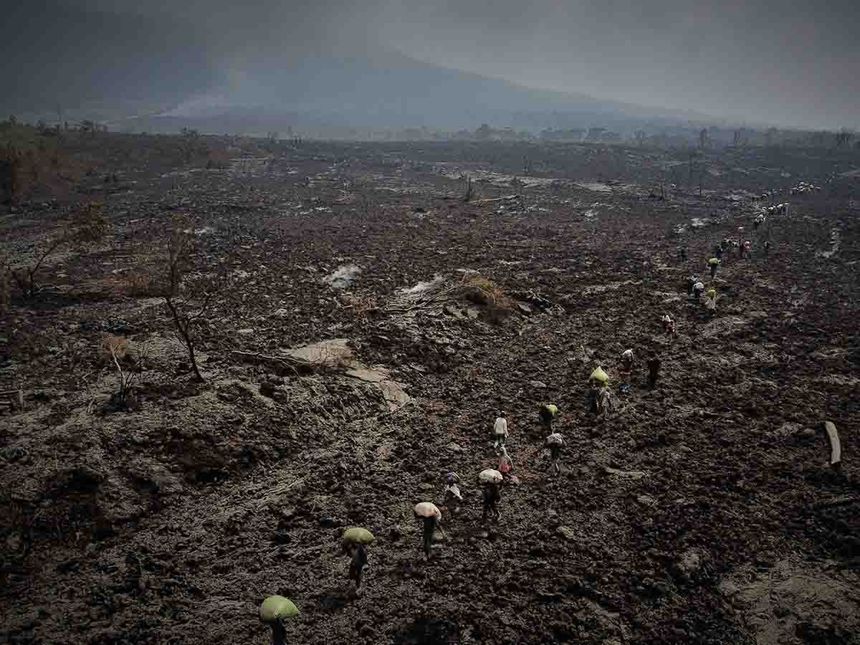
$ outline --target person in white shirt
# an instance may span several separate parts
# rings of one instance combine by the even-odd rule
[[[662,324],[664,332],[673,335],[677,334],[675,322],[669,314],[665,314],[661,319]]]
[[[446,476],[446,485],[444,491],[444,504],[450,516],[458,515],[463,499],[459,486],[459,479],[456,473],[450,471]]]
[[[559,465],[561,449],[564,443],[562,435],[559,433],[554,433],[546,437],[545,444],[550,453],[550,465],[556,474],[560,474],[560,467]]]
[[[502,449],[504,449],[506,440],[509,435],[505,412],[501,411],[500,410],[494,424],[494,437],[495,439],[494,448],[497,453]]]

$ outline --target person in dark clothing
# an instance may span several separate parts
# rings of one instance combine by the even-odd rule
[[[553,404],[542,404],[539,410],[539,417],[542,425],[550,432],[552,432],[552,424],[559,411],[557,407]]]
[[[714,279],[720,264],[720,260],[717,258],[712,258],[708,261],[710,272],[710,278]]]
[[[488,513],[494,515],[496,522],[500,520],[501,515],[498,509],[498,503],[501,497],[499,484],[493,483],[488,483],[484,485],[483,494],[483,506],[482,523],[486,521]]]
[[[444,504],[448,511],[450,517],[454,516],[458,514],[463,501],[462,494],[459,487],[456,473],[451,472],[446,475],[446,486],[444,490]]]
[[[438,517],[434,516],[423,518],[423,549],[425,554],[425,558],[429,559],[432,547],[433,537],[435,531],[438,525]]]
[[[652,352],[647,360],[648,374],[648,382],[649,388],[654,388],[658,379],[661,365],[660,359]]]
[[[694,286],[699,280],[698,276],[692,275],[687,277],[687,291],[689,296],[694,296]]]
[[[589,386],[587,393],[586,403],[587,407],[587,412],[591,414],[596,414],[598,410],[597,407],[597,395],[598,389],[597,385],[592,383]]]
[[[765,241],[763,246],[764,250],[764,255],[767,257],[769,255],[769,251],[771,246],[770,240],[766,241]]]
[[[352,559],[349,568],[349,578],[355,582],[355,588],[357,592],[360,587],[362,579],[362,573],[368,562],[367,551],[364,544],[356,543],[351,543],[346,548]]]

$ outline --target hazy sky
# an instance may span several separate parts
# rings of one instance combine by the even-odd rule
[[[348,51],[375,46],[392,47],[425,61],[506,79],[531,86],[575,92],[646,105],[687,109],[736,119],[811,126],[860,128],[860,0],[562,0],[149,0],[68,0],[79,5],[168,15],[192,21],[200,27],[223,65],[238,72],[255,58],[297,60],[304,52]]]

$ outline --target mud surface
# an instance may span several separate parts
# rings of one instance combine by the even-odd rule
[[[231,140],[223,168],[170,165],[158,154],[169,138],[103,138],[101,148],[76,152],[93,168],[64,199],[103,199],[112,224],[109,243],[89,252],[52,256],[34,299],[15,294],[0,328],[3,374],[24,389],[26,409],[0,413],[2,572],[0,641],[18,643],[266,643],[270,635],[255,614],[263,597],[276,593],[290,597],[303,613],[288,625],[289,643],[858,643],[860,499],[856,453],[860,395],[858,321],[858,159],[847,153],[741,150],[708,154],[706,187],[685,184],[686,153],[578,145],[534,148],[535,177],[516,178],[521,152],[502,145],[269,145]],[[225,284],[200,330],[202,385],[194,381],[161,299],[146,290],[146,276],[164,264],[164,232],[179,211],[194,228],[194,276],[223,272]],[[14,264],[24,262],[60,221],[66,201],[33,200],[1,218],[3,250]],[[482,526],[477,472],[497,465],[490,434],[497,409],[507,411],[516,484],[504,487],[500,523]],[[720,298],[714,318],[685,295],[688,274],[704,274],[715,243],[741,226],[753,244],[753,258],[725,257],[714,283]],[[98,351],[104,333],[124,336],[145,357],[132,411],[111,409],[117,377]],[[458,471],[466,501],[425,563],[415,502],[442,502],[443,474]],[[338,535],[355,524],[374,531],[364,593],[352,596]],[[558,429],[566,438],[560,477],[551,477],[537,411],[543,401],[560,406]],[[604,421],[586,413],[586,378],[598,363],[612,375],[617,407]],[[772,189],[793,207],[753,230],[761,192]],[[639,357],[629,394],[617,391],[620,353],[631,346]],[[842,441],[842,471],[830,470],[823,420],[834,421]],[[643,359],[652,348],[663,361],[658,386],[648,390]],[[823,186],[819,193],[787,197],[799,179]],[[667,312],[677,319],[677,337],[663,334],[659,318]],[[471,201],[463,202],[466,171],[476,175]]]

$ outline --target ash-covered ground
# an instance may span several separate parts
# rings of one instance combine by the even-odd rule
[[[271,637],[256,612],[270,593],[291,597],[302,613],[287,625],[289,643],[857,643],[860,630],[860,495],[855,447],[860,416],[858,240],[860,231],[860,152],[743,147],[702,153],[597,145],[276,143],[234,138],[205,138],[192,148],[181,138],[97,134],[63,143],[71,169],[0,217],[1,248],[9,267],[29,267],[81,202],[99,202],[109,225],[106,239],[85,248],[61,246],[44,260],[29,298],[12,282],[0,329],[1,370],[7,386],[24,391],[24,408],[0,412],[2,507],[2,641],[13,643],[265,643]],[[158,285],[169,259],[166,242],[180,225],[190,245],[181,305],[205,310],[193,327],[202,383],[196,380]],[[500,522],[482,525],[478,471],[496,465],[491,426],[499,408],[507,412],[516,484],[503,487]],[[461,514],[443,520],[446,535],[424,562],[415,502],[440,502],[447,471],[460,474],[465,500]],[[375,534],[363,594],[352,594],[339,535],[348,526],[365,526]],[[551,401],[562,410],[555,426],[566,438],[560,477],[551,475],[537,406]],[[616,405],[604,420],[587,413],[587,378],[598,363],[610,374]],[[133,375],[127,405],[117,406],[118,370],[103,349],[106,335],[128,341],[121,368]],[[725,236],[751,240],[751,258],[730,250],[712,282],[705,264]],[[715,316],[687,297],[686,277],[698,273],[719,294]],[[631,347],[639,358],[629,393],[617,389],[621,352]],[[844,451],[841,470],[831,469],[823,420],[836,424]],[[657,388],[647,388],[644,357],[653,349],[663,362]],[[762,208],[787,201],[790,209],[752,226]],[[662,331],[663,314],[676,318],[677,336]],[[791,195],[801,181],[818,188]]]

